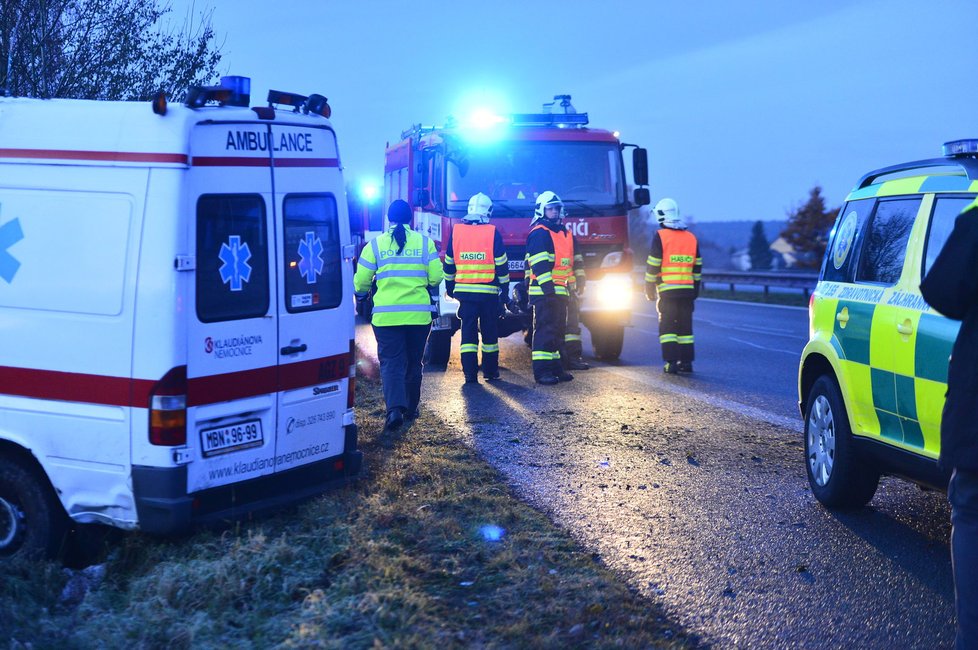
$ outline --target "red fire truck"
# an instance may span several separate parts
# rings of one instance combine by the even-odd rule
[[[575,112],[568,95],[559,95],[538,114],[484,115],[468,124],[450,118],[445,126],[415,125],[402,133],[400,141],[387,147],[385,170],[385,203],[399,198],[408,201],[415,213],[414,227],[435,240],[444,253],[454,225],[466,214],[469,197],[481,191],[493,199],[493,223],[501,233],[506,246],[512,280],[520,281],[524,274],[525,243],[538,194],[551,189],[565,202],[566,224],[574,234],[586,268],[588,281],[581,305],[581,323],[588,328],[596,357],[615,360],[621,353],[625,327],[631,324],[633,258],[628,239],[628,210],[649,204],[647,150],[620,141],[612,131],[588,128],[588,114]],[[457,303],[443,292],[429,343],[428,362],[441,365],[448,362],[452,335],[458,328]],[[637,187],[629,197],[622,153],[632,148],[632,177]]]

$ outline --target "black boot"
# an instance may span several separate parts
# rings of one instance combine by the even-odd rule
[[[387,414],[385,427],[385,431],[391,432],[395,432],[399,430],[403,424],[404,420],[404,409],[401,407],[396,407]]]

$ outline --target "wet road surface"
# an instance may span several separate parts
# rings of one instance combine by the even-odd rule
[[[785,357],[785,365],[756,373],[762,384],[754,389],[721,358],[698,362],[693,376],[663,376],[656,351],[641,333],[629,331],[620,365],[601,364],[554,388],[533,384],[528,351],[517,335],[501,341],[503,381],[463,386],[456,347],[448,371],[426,373],[423,407],[434,411],[506,475],[519,494],[547,512],[645,596],[662,603],[673,620],[715,647],[792,647],[949,648],[953,638],[953,590],[948,547],[949,513],[944,495],[887,477],[869,507],[852,513],[832,513],[819,506],[810,494],[804,472],[800,420],[793,412],[793,385],[764,400],[751,395],[764,393],[765,383],[796,372],[797,357],[769,350],[771,358]],[[697,349],[723,355],[717,337],[739,338],[726,317],[715,334],[697,320]],[[655,333],[655,322],[636,319],[636,326]],[[759,326],[771,328],[788,315]],[[764,342],[769,343],[788,340],[771,335]],[[708,311],[697,304],[698,318]],[[734,344],[729,353],[743,355]]]

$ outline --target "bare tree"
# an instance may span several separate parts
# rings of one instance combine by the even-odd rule
[[[163,19],[173,11],[158,0],[4,0],[0,5],[0,92],[7,96],[57,97],[146,100],[162,90],[171,98],[180,100],[190,86],[206,84],[215,79],[221,56],[211,24],[212,12],[204,12],[195,22],[189,15],[178,29]]]

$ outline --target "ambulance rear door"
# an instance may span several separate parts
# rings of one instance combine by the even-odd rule
[[[191,134],[191,176],[186,203],[190,257],[185,263],[195,267],[187,306],[187,399],[188,493],[235,483],[275,472],[277,366],[280,349],[276,313],[276,254],[269,124],[248,122],[204,122],[194,127]]]
[[[277,274],[279,345],[277,472],[339,455],[344,451],[344,420],[347,416],[351,345],[354,323],[353,307],[348,288],[352,287],[352,267],[343,251],[350,238],[346,203],[334,132],[326,125],[276,123],[271,126],[274,204],[279,266]]]

